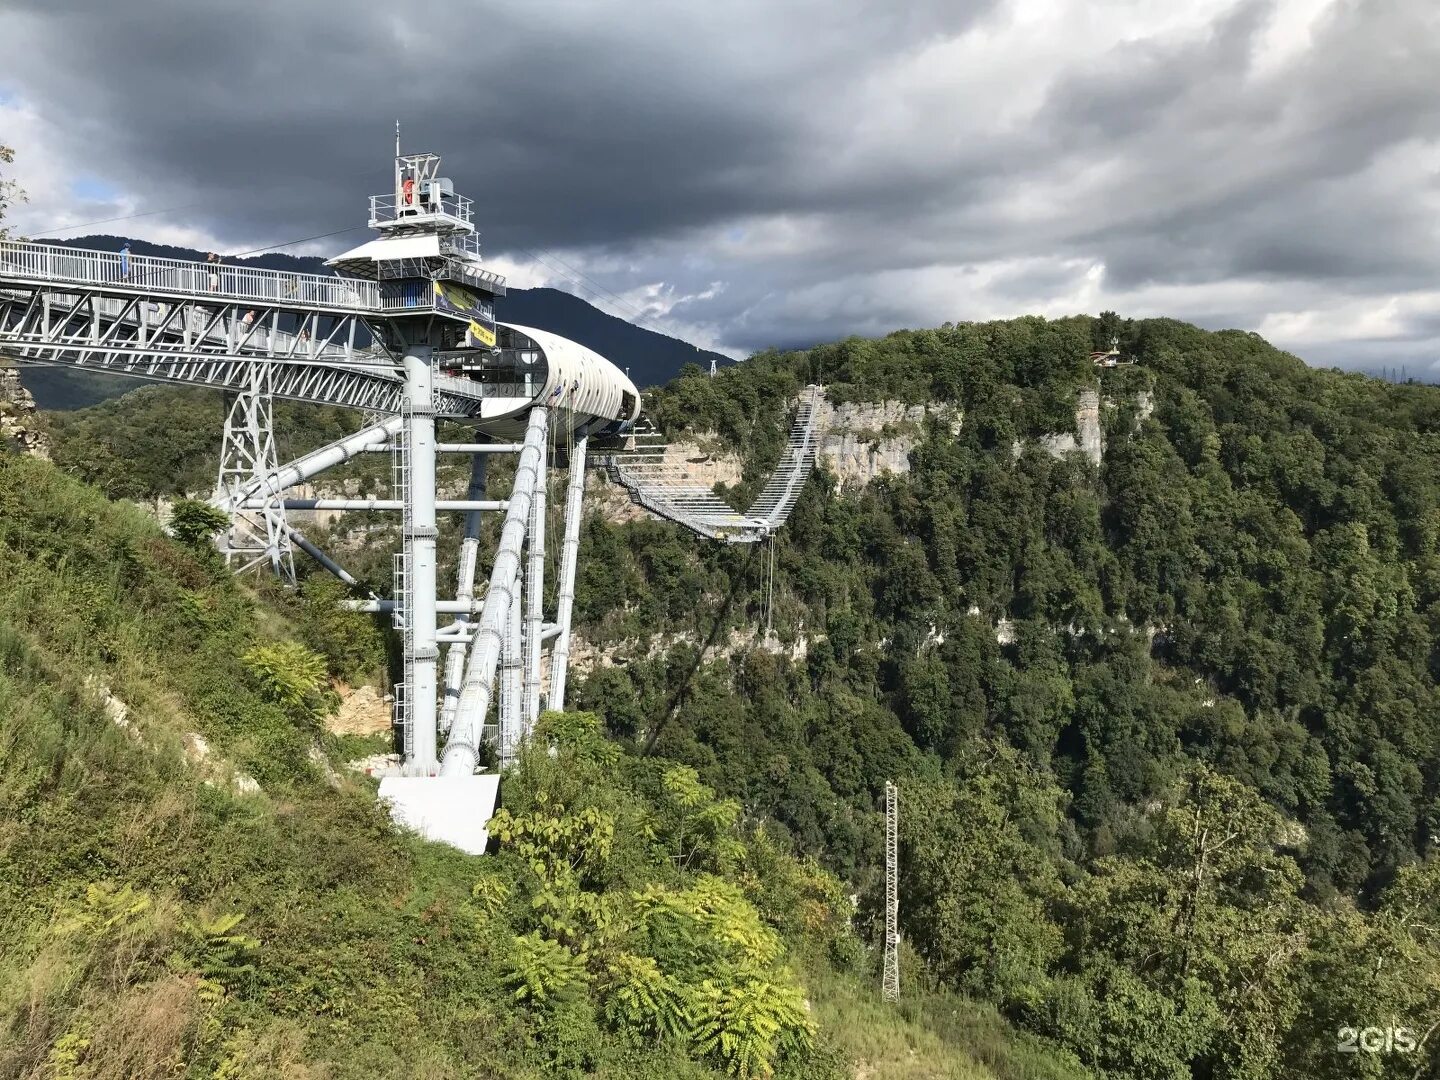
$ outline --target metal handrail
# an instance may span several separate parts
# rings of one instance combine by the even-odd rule
[[[446,258],[444,264],[432,271],[432,276],[438,278],[453,275],[476,282],[495,295],[505,295],[506,278],[496,272],[484,269],[465,259],[449,254]],[[463,249],[478,258],[478,241],[474,246],[473,252],[463,245],[452,245],[445,242],[453,238],[443,237],[440,250],[450,252]]]
[[[381,309],[378,283],[363,280],[229,265],[140,256],[23,241],[0,241],[0,268],[6,275],[46,282],[129,287],[155,292],[306,305],[348,310],[375,311]]]
[[[473,227],[473,202],[469,198],[450,193],[441,193],[438,205],[422,203],[418,186],[410,204],[404,204],[403,199],[395,194],[371,195],[370,200],[370,224],[372,228],[380,225],[393,223],[408,224],[413,219],[418,223],[428,218],[445,217],[467,227]]]

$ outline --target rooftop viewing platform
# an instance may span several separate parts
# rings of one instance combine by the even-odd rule
[[[394,189],[389,193],[371,196],[369,226],[381,232],[408,231],[474,235],[473,200],[457,194],[451,179],[438,175],[441,158],[436,154],[397,155],[395,160]]]
[[[474,232],[472,200],[447,189],[427,189],[423,193],[417,189],[407,203],[404,193],[389,193],[370,196],[369,227],[383,231],[398,228],[448,229],[457,232]]]

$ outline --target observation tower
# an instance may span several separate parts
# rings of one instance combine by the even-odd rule
[[[633,382],[611,361],[552,332],[496,321],[506,282],[484,265],[471,202],[442,174],[437,154],[396,154],[390,191],[369,198],[370,240],[328,261],[332,274],[299,274],[210,261],[173,260],[18,241],[0,241],[0,353],[22,363],[59,365],[223,391],[229,398],[213,504],[231,518],[218,546],[236,571],[267,566],[292,582],[297,549],[353,586],[357,580],[289,522],[288,510],[399,513],[402,527],[390,596],[346,601],[352,609],[389,614],[404,643],[394,719],[403,749],[400,768],[379,785],[397,821],[473,854],[483,852],[502,770],[542,710],[564,706],[587,451],[594,437],[629,449],[602,462],[635,502],[704,536],[736,544],[765,540],[784,523],[815,461],[818,386],[806,390],[780,464],[748,514],[734,512],[713,494],[672,477],[656,444],[632,433],[642,402]],[[287,463],[278,462],[270,415],[275,398],[359,410],[366,418],[360,430]],[[357,455],[381,452],[391,456],[393,484],[389,499],[295,498],[287,492]],[[545,610],[547,469],[566,469],[559,577],[554,610]],[[438,514],[464,514],[455,581],[438,581]],[[438,499],[435,463],[446,454],[470,458],[470,484],[464,499]],[[487,464],[496,453],[517,459],[509,496],[487,498]],[[504,515],[487,580],[477,582],[483,514]],[[462,441],[438,441],[438,420],[461,424]],[[498,770],[477,772],[488,756]]]
[[[618,435],[639,417],[641,395],[619,367],[583,346],[548,332],[496,322],[495,304],[505,293],[504,279],[483,264],[471,200],[458,193],[433,154],[396,154],[391,191],[369,198],[371,240],[330,260],[334,275],[294,274],[212,262],[187,262],[23,242],[0,242],[0,351],[20,361],[96,369],[145,379],[223,389],[230,397],[214,504],[232,517],[219,547],[237,570],[267,564],[291,580],[297,547],[352,584],[354,578],[289,523],[285,512],[298,509],[400,513],[403,525],[391,597],[348,602],[355,609],[389,613],[403,640],[403,676],[394,696],[403,752],[400,775],[382,778],[381,791],[399,821],[470,852],[483,851],[499,777],[475,772],[488,743],[503,767],[541,710],[563,705],[588,440],[596,434]],[[276,461],[270,403],[277,398],[360,409],[368,419],[360,431],[284,465]],[[390,499],[295,499],[286,491],[359,454],[389,452],[394,483]],[[547,448],[568,469],[557,609],[543,611]],[[437,578],[438,513],[464,513],[458,576],[442,591]],[[443,453],[469,456],[472,480],[465,500],[436,499],[436,460]],[[490,511],[505,516],[487,583],[476,585],[481,515]],[[518,458],[509,497],[485,499],[487,463],[494,453]],[[437,442],[436,420],[459,421],[471,432],[465,442]],[[542,684],[542,650],[552,650],[548,686]]]

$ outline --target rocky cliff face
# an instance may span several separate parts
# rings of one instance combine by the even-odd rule
[[[818,407],[817,424],[820,434],[819,459],[840,481],[842,486],[863,486],[882,473],[906,473],[909,469],[908,455],[921,439],[926,417],[950,415],[951,432],[958,433],[962,421],[958,410],[939,404],[907,406],[897,401],[834,405],[826,401]]]
[[[927,418],[940,417],[954,436],[959,434],[964,418],[958,406],[940,404],[910,405],[890,400],[877,402],[820,403],[817,410],[818,461],[836,477],[842,490],[862,488],[882,474],[908,474],[909,456],[923,436]],[[666,447],[665,462],[675,476],[710,487],[716,484],[735,485],[741,478],[742,467],[739,455],[713,448],[714,437],[702,436],[696,441],[678,441]],[[1085,390],[1077,395],[1076,432],[1044,435],[1037,441],[1055,458],[1079,452],[1098,468],[1104,455],[1102,408],[1115,408],[1114,400],[1103,400],[1097,391]],[[649,515],[624,497],[619,488],[593,476],[587,483],[587,496],[608,520],[619,522],[644,519]],[[1134,397],[1139,420],[1150,416],[1155,405],[1150,391],[1142,391]],[[1018,456],[1022,445],[1017,440],[1013,451]]]
[[[49,460],[49,442],[37,415],[34,399],[21,383],[19,369],[0,360],[0,446],[12,448]]]
[[[1076,419],[1077,433],[1052,434],[1042,437],[1040,441],[1050,454],[1059,458],[1070,452],[1081,452],[1093,465],[1100,465],[1103,453],[1103,442],[1100,417],[1100,398],[1097,391],[1081,391],[1077,398]]]

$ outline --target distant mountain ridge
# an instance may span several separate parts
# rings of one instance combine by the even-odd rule
[[[708,367],[712,358],[721,364],[735,363],[729,357],[700,348],[682,340],[644,328],[604,312],[583,299],[559,289],[545,288],[510,289],[497,305],[500,320],[550,331],[589,347],[627,371],[641,389],[668,382],[689,362]],[[28,367],[23,379],[41,408],[64,410],[82,408],[135,389],[138,384],[134,379],[63,368]],[[227,261],[237,265],[304,273],[330,273],[322,258],[271,252]],[[206,253],[198,250],[128,239],[134,255],[203,261]],[[128,238],[109,235],[93,235],[72,239],[39,238],[37,242],[117,252]]]

